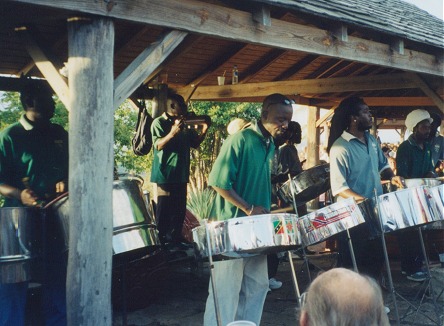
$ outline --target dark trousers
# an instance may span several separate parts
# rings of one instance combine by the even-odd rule
[[[157,184],[157,192],[158,196],[157,200],[156,211],[157,229],[158,227],[160,241],[164,244],[168,242],[180,242],[183,240],[182,233],[182,228],[185,217],[186,211],[187,183],[179,183],[177,184]]]
[[[410,229],[402,230],[395,232],[396,235],[400,253],[401,270],[406,272],[408,274],[413,274],[421,270],[423,263],[424,259],[420,242],[419,234],[418,233],[418,229],[414,228],[414,229],[408,228]]]
[[[269,279],[275,277],[277,273],[279,263],[279,259],[276,253],[272,253],[267,255],[267,261],[268,273],[268,277]]]
[[[350,229],[350,237],[352,241],[354,256],[355,254],[356,264],[359,272],[370,276],[377,280],[379,278],[384,262],[384,254],[381,240],[379,237],[375,238],[370,237],[370,233],[366,222]],[[339,237],[338,246],[339,255],[338,262],[339,266],[352,269],[353,267],[352,259],[347,239],[347,232],[342,232]]]

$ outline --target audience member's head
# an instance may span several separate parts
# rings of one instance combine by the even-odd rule
[[[383,300],[380,288],[374,280],[347,269],[341,268],[335,268],[319,275],[310,286],[305,296],[305,302],[302,307],[300,321],[300,326],[329,326],[333,325],[338,326],[381,326],[390,325],[384,309]]]

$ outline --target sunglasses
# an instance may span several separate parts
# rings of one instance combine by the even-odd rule
[[[277,102],[272,102],[267,105],[267,110],[271,105],[280,104],[289,105],[296,104],[294,100],[290,99],[292,100],[285,99],[285,100]]]

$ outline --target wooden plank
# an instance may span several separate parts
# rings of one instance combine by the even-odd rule
[[[408,74],[408,75],[412,81],[413,80],[418,86],[425,94],[426,95],[431,98],[431,99],[435,104],[441,111],[443,114],[444,112],[444,102],[441,96],[432,89],[422,77],[416,74]]]
[[[417,88],[417,86],[414,82],[407,78],[405,74],[398,74],[367,76],[330,78],[305,80],[258,83],[254,83],[238,85],[212,86],[202,86],[198,88],[191,98],[193,100],[223,100],[226,98],[235,98],[250,97],[253,93],[257,97],[266,96],[272,93],[277,92],[290,96],[297,94],[299,95],[329,93],[374,90],[400,89]],[[178,89],[179,93],[186,92],[186,89]]]
[[[47,54],[49,50],[42,47],[38,40],[36,40],[26,27],[22,27],[16,29],[23,41],[24,45],[35,64],[67,109],[69,112],[70,108],[69,89],[65,78],[60,75],[59,72],[55,66],[50,60]]]
[[[363,97],[364,101],[371,107],[387,107],[385,106],[394,107],[405,107],[428,106],[435,106],[434,102],[430,98],[426,97]],[[327,107],[339,104],[342,99],[338,98],[329,98],[324,100],[316,98],[311,98],[312,103],[316,103],[316,106]]]
[[[69,156],[70,217],[69,258],[67,284],[67,307],[68,325],[112,325],[111,296],[113,213],[112,209],[113,171],[113,125],[114,121],[113,98],[113,74],[114,28],[112,20],[96,18],[92,20],[73,20],[68,23],[68,33],[71,101],[70,123]]]
[[[116,108],[132,94],[143,82],[168,56],[181,42],[186,37],[187,33],[179,31],[171,31],[158,42],[153,43],[140,54],[115,80],[114,93],[114,107]]]
[[[150,24],[189,31],[195,33],[225,38],[235,41],[260,44],[285,49],[299,51],[364,63],[373,65],[377,65],[415,72],[441,76],[444,69],[444,63],[437,61],[435,55],[407,49],[407,55],[391,52],[390,45],[348,35],[348,42],[340,42],[335,39],[328,30],[279,20],[271,18],[271,26],[258,28],[252,18],[251,13],[220,6],[215,4],[191,0],[147,0],[120,1],[119,5],[109,6],[107,2],[93,2],[89,0],[65,1],[41,0],[13,0],[18,2],[43,5],[63,9]]]

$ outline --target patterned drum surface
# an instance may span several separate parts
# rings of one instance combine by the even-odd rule
[[[216,256],[221,255],[226,257],[239,258],[293,249],[300,247],[301,243],[296,221],[296,215],[292,214],[265,214],[238,218],[234,218],[224,221],[220,221],[208,222],[206,226],[211,244],[210,250],[212,256]],[[193,229],[193,237],[197,250],[201,256],[208,257],[208,250],[205,225]]]
[[[438,221],[443,219],[442,209],[440,212],[439,209],[439,205],[432,194],[436,191],[432,191],[428,186],[419,186],[400,190],[379,196],[380,219],[381,217],[384,232],[390,232],[414,226]]]
[[[365,222],[365,220],[359,207],[353,198],[348,198],[348,199],[338,202],[303,216],[298,222],[298,226],[301,234],[303,245],[306,246],[312,245],[323,241],[334,235]]]

